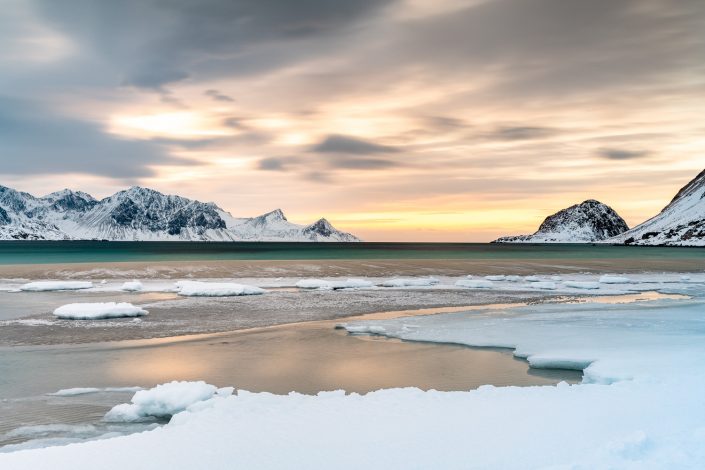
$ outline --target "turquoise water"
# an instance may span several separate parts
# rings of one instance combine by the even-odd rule
[[[470,243],[290,243],[268,242],[117,242],[95,241],[1,241],[0,246],[0,264],[22,264],[145,261],[232,260],[300,260],[335,259],[518,259],[637,259],[646,261],[664,259],[705,260],[705,248],[644,247],[574,244],[534,245],[509,245]]]

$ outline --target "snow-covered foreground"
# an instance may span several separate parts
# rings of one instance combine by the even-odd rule
[[[0,455],[0,467],[16,469],[93,469],[98,461],[101,469],[215,469],[248,468],[268,469],[389,468],[504,468],[634,468],[701,468],[705,458],[705,413],[699,390],[704,381],[692,378],[678,384],[659,382],[622,382],[618,384],[520,388],[483,388],[469,392],[425,392],[415,389],[387,389],[362,396],[333,392],[310,396],[294,394],[287,396],[241,392],[236,396],[199,401],[188,410],[174,416],[168,426],[148,432],[101,441]]]
[[[389,389],[361,396],[334,392],[313,396],[239,392],[231,396],[201,382],[182,394],[177,386],[138,392],[131,404],[119,406],[135,418],[176,413],[167,426],[147,432],[118,438],[0,455],[0,468],[76,470],[93,468],[98,461],[103,469],[200,468],[494,468],[624,468],[628,469],[705,468],[705,297],[701,286],[671,285],[670,290],[688,291],[695,298],[621,304],[544,304],[498,310],[488,309],[456,313],[347,323],[340,325],[353,334],[378,334],[410,340],[512,348],[535,367],[585,368],[584,384],[535,387],[485,387],[469,392],[425,392],[415,389]]]

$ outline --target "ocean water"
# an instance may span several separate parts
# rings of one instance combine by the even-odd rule
[[[647,261],[652,260],[705,260],[705,248],[657,247],[640,247],[582,244],[525,245],[474,243],[321,243],[247,242],[119,242],[97,241],[1,241],[0,246],[0,264],[88,263],[94,262],[219,260],[370,260],[419,259],[486,260],[568,259],[581,260],[609,260],[618,259]]]

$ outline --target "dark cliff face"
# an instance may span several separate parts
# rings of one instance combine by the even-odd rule
[[[226,229],[226,223],[219,215],[216,206],[175,196],[169,196],[143,188],[132,188],[113,197],[116,203],[110,212],[110,221],[118,227],[152,231],[157,232],[163,231],[171,235],[178,235],[186,228],[191,228],[201,232],[210,229]]]
[[[75,211],[83,212],[95,206],[97,203],[96,199],[89,198],[77,193],[67,192],[55,199],[50,209],[60,212]]]
[[[306,235],[312,234],[316,234],[323,237],[330,237],[335,230],[329,222],[324,218],[323,218],[310,225],[303,230]]]
[[[7,212],[1,207],[0,208],[0,225],[5,225],[10,223],[11,219]]]
[[[546,218],[539,228],[538,233],[555,233],[563,231],[567,229],[572,225],[580,227],[592,232],[595,240],[603,240],[620,234],[628,230],[629,228],[625,221],[610,207],[595,200],[588,200],[581,203],[562,210]]]

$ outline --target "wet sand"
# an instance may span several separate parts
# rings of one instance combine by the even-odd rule
[[[528,291],[498,292],[492,291],[431,289],[381,290],[347,290],[331,291],[309,290],[273,290],[262,296],[248,296],[211,298],[185,297],[167,293],[137,293],[41,292],[0,292],[0,308],[7,316],[22,317],[19,321],[0,322],[0,345],[72,344],[133,339],[160,338],[192,334],[221,332],[276,325],[343,318],[380,311],[412,310],[438,307],[541,302],[561,296],[556,294]],[[136,319],[127,318],[90,321],[56,320],[51,313],[55,307],[74,302],[103,302],[126,301],[147,309],[150,315]]]
[[[143,262],[87,263],[13,265],[0,265],[0,278],[11,279],[86,279],[121,278],[168,279],[188,277],[206,278],[271,277],[352,276],[373,277],[440,275],[449,276],[507,274],[525,275],[536,274],[600,273],[679,272],[701,272],[705,270],[705,262],[701,259],[684,259],[680,258],[650,259],[617,258],[609,259],[548,259],[434,259],[354,260],[224,260]]]

